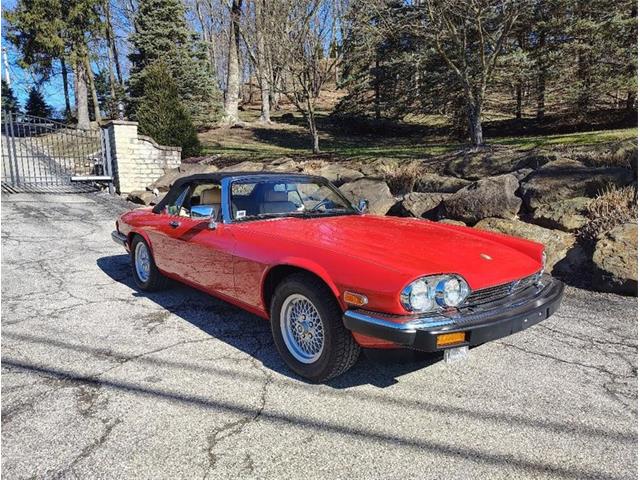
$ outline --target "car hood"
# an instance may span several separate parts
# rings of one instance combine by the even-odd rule
[[[540,262],[524,252],[495,240],[480,237],[473,228],[460,228],[420,219],[376,216],[370,215],[351,215],[305,219],[288,217],[280,219],[250,222],[244,225],[254,233],[282,238],[283,241],[294,241],[377,264],[382,267],[402,272],[411,277],[442,273],[457,273],[465,278],[472,289],[483,288],[504,283],[533,274],[540,269]]]

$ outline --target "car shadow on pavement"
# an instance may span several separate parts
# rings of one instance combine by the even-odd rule
[[[101,257],[97,261],[97,266],[112,279],[132,289],[134,297],[144,297],[154,302],[167,311],[180,317],[209,335],[230,345],[256,358],[267,368],[295,379],[305,381],[290,370],[280,358],[273,343],[268,322],[235,306],[188,286],[173,282],[167,290],[159,292],[142,292],[135,284],[131,273],[128,254]],[[398,383],[399,377],[434,364],[442,359],[442,354],[430,354],[408,350],[365,350],[356,365],[346,373],[324,384],[339,389],[366,384],[370,384],[382,388]]]

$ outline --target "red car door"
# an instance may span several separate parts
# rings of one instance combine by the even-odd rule
[[[229,225],[218,223],[217,229],[209,229],[209,220],[195,219],[184,217],[171,217],[169,229],[164,230],[165,240],[163,241],[164,259],[163,263],[168,266],[166,271],[211,293],[218,293],[231,297],[235,297],[232,250],[234,246],[234,239]]]

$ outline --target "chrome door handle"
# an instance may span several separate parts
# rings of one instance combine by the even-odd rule
[[[174,221],[169,222],[169,226],[170,226],[175,229],[176,228],[180,226],[180,222],[178,221],[172,220]]]

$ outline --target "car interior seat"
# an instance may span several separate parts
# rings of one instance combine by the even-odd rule
[[[200,194],[200,198],[197,206],[209,207],[213,207],[214,215],[217,215],[221,208],[221,188],[213,188],[204,190]]]
[[[288,200],[288,194],[286,191],[282,192],[279,191],[267,190],[264,195],[264,200],[260,206],[261,213],[283,213],[296,211],[296,205]]]

